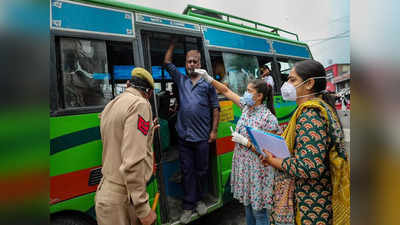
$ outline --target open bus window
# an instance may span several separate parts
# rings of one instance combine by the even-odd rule
[[[222,55],[226,72],[226,75],[222,78],[221,82],[227,84],[230,89],[235,93],[241,96],[247,89],[247,85],[250,80],[256,79],[256,75],[259,67],[258,62],[256,56],[244,55],[240,54],[228,53],[223,52]]]
[[[171,38],[170,34],[156,32],[152,32],[144,31],[143,34],[143,39],[149,43],[150,50],[149,48],[150,60],[146,63],[148,63],[148,67],[151,67],[151,72],[153,77],[155,81],[155,94],[161,93],[170,96],[170,91],[166,90],[168,82],[172,82],[172,78],[170,74],[166,70],[163,66],[163,62],[165,53],[169,46]],[[181,72],[185,72],[184,64],[176,63],[176,61],[180,62],[184,58],[183,53],[183,42],[178,42],[175,49],[174,54],[174,62],[175,64]],[[176,57],[180,60],[175,60]]]
[[[112,67],[113,71],[115,87],[114,90],[114,95],[117,96],[125,91],[126,87],[126,82],[131,79],[131,71],[136,67],[133,65],[113,65]]]
[[[142,39],[144,43],[145,54],[150,54],[145,58],[150,60],[145,62],[147,68],[151,68],[151,72],[155,82],[155,93],[169,97],[163,98],[164,103],[161,105],[169,107],[159,109],[160,114],[166,114],[168,117],[177,111],[179,107],[179,98],[178,91],[174,87],[172,78],[168,71],[163,67],[165,54],[173,37],[177,38],[177,41],[175,45],[173,56],[173,63],[182,74],[186,77],[186,70],[185,66],[186,54],[189,50],[196,49],[201,50],[201,39],[196,37],[177,35],[172,35],[167,33],[147,31],[142,31]],[[202,54],[202,63],[204,66],[204,57]]]
[[[210,52],[210,56],[212,67],[213,72],[212,74],[213,78],[223,83],[222,80],[224,80],[225,76],[226,76],[226,72],[223,60],[222,53],[223,52],[219,52],[212,51]],[[218,98],[225,98],[217,89],[216,92],[218,96]],[[228,83],[224,83],[224,85],[229,86]]]
[[[60,38],[61,73],[62,76],[65,108],[93,106],[100,106],[105,105],[108,101],[112,99],[112,87],[110,83],[110,76],[108,72],[107,61],[107,54],[105,41],[88,40],[72,38]]]
[[[299,60],[292,59],[286,58],[278,58],[277,61],[277,67],[273,66],[272,68],[273,72],[280,76],[281,82],[282,82],[280,86],[279,84],[279,90],[283,83],[285,82],[289,79],[288,78],[290,71],[293,67],[296,62],[301,61]]]
[[[136,67],[134,66],[133,49],[131,42],[119,42],[111,41],[107,43],[107,48],[109,67],[112,72],[114,83],[114,96],[118,95],[125,91],[126,87],[126,82],[131,79],[131,71]]]
[[[226,74],[225,69],[224,63],[223,65],[222,59],[221,61],[217,61],[213,66],[214,76],[216,80],[220,81],[224,78]]]
[[[276,88],[276,81],[278,80],[276,76],[272,71],[273,57],[265,56],[258,56],[257,58],[260,66],[257,71],[256,76],[257,79],[261,79],[265,81],[269,84],[273,86],[273,90],[277,89]],[[268,73],[265,71],[265,67],[268,67],[269,71],[269,73]],[[261,69],[262,66],[266,66],[262,68]]]
[[[211,51],[210,54],[210,59],[212,66],[213,74],[212,74],[215,79],[221,82],[224,78],[226,74],[225,66],[224,63],[222,55],[222,52]]]

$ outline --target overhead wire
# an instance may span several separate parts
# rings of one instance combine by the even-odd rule
[[[310,44],[310,46],[314,46],[330,40],[345,38],[351,37],[350,36],[350,31],[348,30],[346,31],[329,37],[316,39],[308,40],[303,41],[306,42],[318,42],[316,43]]]

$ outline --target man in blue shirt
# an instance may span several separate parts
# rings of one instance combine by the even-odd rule
[[[180,219],[181,223],[186,224],[190,222],[191,216],[194,208],[201,215],[207,214],[207,207],[201,200],[204,194],[205,184],[207,180],[209,149],[210,144],[216,140],[219,117],[219,105],[215,88],[209,84],[198,74],[193,71],[201,68],[201,56],[199,50],[191,50],[186,53],[186,76],[179,72],[176,67],[172,62],[173,51],[175,47],[176,39],[173,39],[165,55],[164,60],[165,68],[171,76],[178,89],[180,106],[176,126],[180,158],[181,168],[183,175],[183,184],[184,194],[183,207],[184,211]]]

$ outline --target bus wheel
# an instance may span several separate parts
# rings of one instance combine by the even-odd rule
[[[63,216],[59,216],[52,219],[50,224],[53,225],[95,225],[97,224],[93,221],[88,220],[78,215],[67,215]]]

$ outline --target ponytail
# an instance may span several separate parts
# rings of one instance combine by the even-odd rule
[[[328,104],[329,105],[330,105],[334,112],[336,114],[339,121],[341,128],[342,126],[341,119],[339,117],[336,109],[335,102],[335,98],[331,96],[328,92],[324,90],[322,93],[322,100]]]
[[[272,114],[276,116],[276,112],[274,106],[273,94],[273,90],[271,85],[267,84],[268,88],[266,89],[266,93],[264,93],[264,96],[266,96],[266,103],[265,103],[267,107],[271,112]]]
[[[336,112],[335,103],[335,99],[331,96],[330,95],[328,92],[324,91],[323,93],[322,91],[322,97],[323,101],[324,101],[332,107]]]
[[[259,80],[255,80],[248,82],[253,84],[258,93],[262,93],[263,95],[262,103],[264,100],[267,107],[273,115],[276,115],[276,112],[274,106],[273,94],[273,90],[272,86],[268,84],[263,80],[257,79]]]

